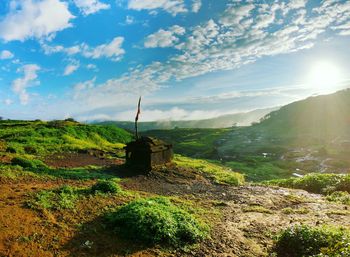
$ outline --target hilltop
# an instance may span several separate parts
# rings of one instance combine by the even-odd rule
[[[343,193],[342,197],[308,193],[297,188],[313,191],[304,185],[314,185],[322,191],[327,181],[339,180],[339,188],[327,189],[329,193],[341,189],[349,192],[348,177],[344,180],[332,176],[302,181],[274,181],[260,185],[246,183],[243,175],[229,169],[218,162],[190,158],[175,154],[174,162],[154,169],[149,173],[124,165],[122,146],[133,139],[128,132],[111,126],[85,125],[71,120],[50,122],[36,121],[0,121],[1,154],[0,173],[0,255],[47,256],[249,256],[267,256],[278,249],[278,243],[283,244],[283,239],[276,241],[276,236],[288,233],[289,228],[303,224],[314,233],[313,242],[318,242],[317,235],[333,233],[342,237],[344,242],[336,242],[347,244],[347,231],[336,226],[350,226],[350,215],[348,209],[347,193]],[[337,252],[333,240],[321,243],[327,251]],[[319,246],[314,243],[313,251],[320,252]],[[332,232],[320,225],[332,226]],[[281,188],[275,185],[291,188]]]

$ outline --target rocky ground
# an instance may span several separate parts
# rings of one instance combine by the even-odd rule
[[[211,180],[195,170],[170,165],[144,175],[127,176],[125,169],[117,168],[120,164],[102,159],[98,161],[88,163],[105,166],[114,165],[115,177],[123,177],[121,184],[123,188],[134,193],[129,195],[101,196],[94,196],[81,199],[73,210],[37,211],[26,207],[26,202],[31,198],[33,193],[43,189],[55,188],[65,184],[82,187],[90,185],[95,181],[79,181],[75,180],[30,178],[0,179],[0,256],[253,256],[268,256],[273,243],[273,237],[282,229],[295,224],[326,224],[350,226],[350,213],[348,206],[327,202],[322,195],[310,194],[301,190],[297,190],[250,185],[235,187],[214,184]],[[156,246],[151,248],[127,241],[110,232],[103,223],[102,215],[106,210],[122,205],[136,196],[166,195],[192,202],[197,206],[208,211],[207,220],[212,223],[211,237],[195,247],[178,250],[165,250]],[[87,160],[80,154],[76,159],[72,156],[48,160],[47,164],[57,167],[87,166]]]

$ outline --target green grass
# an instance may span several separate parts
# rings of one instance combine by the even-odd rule
[[[265,182],[265,184],[270,185],[275,185],[283,187],[301,189],[314,193],[321,193],[326,194],[331,193],[337,191],[341,191],[350,192],[350,174],[345,175],[331,174],[312,173],[304,176],[305,177],[297,178],[281,179],[269,181]]]
[[[243,210],[243,212],[256,212],[261,213],[272,214],[273,212],[273,211],[262,206],[254,205],[252,206],[245,207],[241,210]]]
[[[278,166],[271,160],[262,160],[262,158],[255,157],[251,157],[250,160],[234,161],[225,162],[225,166],[227,166],[238,172],[245,174],[247,180],[250,181],[256,182],[274,179],[290,177],[291,172]]]
[[[89,188],[77,188],[66,185],[60,187],[60,188],[49,190],[42,190],[35,194],[33,198],[27,202],[27,206],[34,209],[50,209],[54,210],[69,209],[74,209],[76,201],[80,198],[90,195],[98,193],[99,194],[119,194],[123,192],[122,188],[121,188],[117,182],[119,180],[102,180],[97,182]]]
[[[57,189],[51,190],[43,190],[35,194],[34,198],[26,203],[30,208],[37,209],[52,209],[57,210],[66,209],[70,209],[74,208],[76,202],[80,194],[79,189],[69,186],[65,185]]]
[[[102,180],[100,181],[99,181],[94,185],[91,187],[91,191],[94,193],[120,193],[123,191],[119,184],[116,182],[112,180]]]
[[[275,243],[274,250],[278,257],[294,257],[325,256],[323,257],[349,256],[350,252],[350,231],[343,228],[333,227],[314,227],[303,225],[301,226],[296,226],[288,228],[280,233],[277,238]]]
[[[207,225],[190,213],[179,207],[171,203],[169,199],[162,197],[158,197],[154,198],[148,198],[136,200],[129,203],[120,208],[116,211],[108,214],[107,219],[109,223],[117,233],[131,240],[135,240],[145,244],[160,244],[164,246],[174,246],[174,247],[197,243],[207,237],[209,229]]]
[[[26,170],[19,166],[15,166],[3,164],[0,164],[0,177],[12,179],[15,179],[27,177],[44,178],[46,178],[46,176],[39,176],[39,175],[35,173],[30,171],[26,171]]]
[[[327,200],[333,202],[349,205],[350,205],[350,194],[347,192],[339,191],[335,191],[326,197]]]
[[[188,157],[184,157],[179,155],[175,155],[174,162],[178,165],[184,167],[190,168],[194,168],[206,175],[212,178],[216,183],[237,186],[244,184],[244,176],[241,174],[228,169],[228,168],[215,163],[210,162],[205,160],[197,159],[193,159]]]
[[[7,145],[5,151],[12,153],[22,154],[45,155],[57,152],[76,151],[86,149],[96,149],[108,151],[122,148],[124,144],[132,140],[132,135],[124,130],[113,126],[91,125],[84,125],[76,122],[66,121],[55,121],[51,122],[35,121],[0,121],[0,139],[2,142],[2,146]]]
[[[178,129],[166,130],[153,130],[142,133],[148,136],[156,137],[165,141],[173,144],[174,149],[175,153],[187,156],[200,158],[204,158],[215,159],[217,156],[217,148],[214,143],[228,133],[231,129],[182,129]]]

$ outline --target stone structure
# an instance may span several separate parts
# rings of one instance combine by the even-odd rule
[[[149,137],[140,137],[140,138],[127,144],[125,148],[126,152],[126,163],[130,165],[137,166],[144,168],[148,170],[152,169],[152,167],[159,165],[165,164],[171,162],[173,156],[173,152],[172,145],[168,144],[161,140],[155,138]]]

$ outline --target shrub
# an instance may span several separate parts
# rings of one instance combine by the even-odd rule
[[[349,231],[342,228],[320,227],[312,227],[304,225],[300,226],[296,226],[288,228],[281,233],[277,238],[274,249],[278,256],[288,257],[321,256],[327,256],[322,254],[329,252],[335,254],[331,256],[345,256],[340,254],[340,252],[344,248],[338,245],[341,243],[343,247],[350,243]]]
[[[46,164],[39,160],[31,160],[20,157],[16,157],[12,159],[11,163],[14,165],[16,165],[33,170],[38,169],[44,169],[48,168]]]
[[[311,173],[299,178],[281,179],[268,181],[264,184],[274,185],[291,188],[303,189],[309,192],[316,193],[322,193],[326,194],[331,193],[337,191],[343,191],[350,192],[350,175],[330,174]]]
[[[98,182],[91,187],[91,191],[94,193],[98,192],[103,193],[120,193],[122,190],[120,186],[115,182],[111,180],[102,180]]]
[[[172,204],[167,198],[158,197],[154,198],[142,199],[133,201],[117,210],[116,212],[110,213],[107,217],[109,221],[115,229],[119,233],[130,239],[139,241],[148,244],[163,244],[169,246],[178,246],[195,243],[205,238],[208,234],[208,226],[186,211]]]
[[[345,204],[350,205],[350,194],[348,192],[336,191],[326,197],[328,201],[330,201]]]

